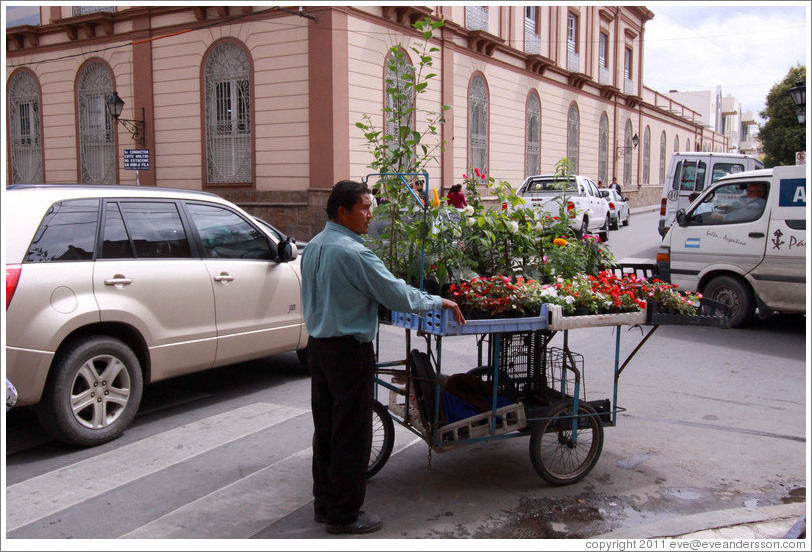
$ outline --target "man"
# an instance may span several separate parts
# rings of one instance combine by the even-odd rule
[[[366,475],[370,453],[375,361],[372,342],[377,332],[379,304],[400,312],[423,312],[441,308],[450,309],[459,324],[466,322],[456,302],[425,293],[394,277],[375,254],[364,245],[361,235],[367,233],[372,216],[371,207],[373,200],[369,188],[364,184],[346,180],[338,182],[333,188],[326,207],[328,221],[323,230],[311,240],[302,255],[302,294],[304,318],[310,337],[307,348],[311,374],[311,405],[315,429],[313,443],[314,517],[317,522],[326,522],[326,531],[335,534],[362,534],[379,530],[383,526],[380,517],[359,511],[365,499]]]
[[[711,219],[715,221],[719,221],[727,223],[740,222],[748,222],[757,220],[763,213],[766,205],[767,185],[761,182],[748,183],[746,192],[747,200],[740,207],[734,207],[728,206],[729,209],[725,213],[715,212],[711,213]]]
[[[618,194],[622,196],[621,188],[617,181],[617,178],[613,176],[612,181],[609,187],[611,189],[615,189],[618,193]]]

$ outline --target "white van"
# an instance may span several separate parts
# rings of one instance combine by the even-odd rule
[[[693,199],[703,190],[723,176],[740,172],[764,168],[763,163],[758,159],[749,155],[729,153],[695,152],[681,153],[677,152],[673,154],[666,177],[662,194],[659,225],[658,230],[662,238],[674,223],[676,212],[680,209],[687,209]]]
[[[681,210],[677,213],[676,222],[666,234],[657,255],[659,277],[686,291],[699,291],[708,299],[723,302],[731,307],[731,327],[739,327],[751,321],[757,306],[760,317],[766,317],[773,311],[788,313],[805,313],[806,297],[806,166],[782,166],[770,169],[745,172],[721,178],[695,200],[687,211]]]

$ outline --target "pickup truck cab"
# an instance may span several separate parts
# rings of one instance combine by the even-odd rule
[[[570,225],[579,239],[585,234],[596,233],[604,243],[608,240],[610,221],[610,211],[608,202],[601,194],[594,182],[586,176],[572,175],[565,178],[555,175],[536,175],[527,177],[519,189],[518,194],[531,206],[552,217],[558,217],[563,204],[569,213]]]
[[[757,308],[760,317],[766,317],[774,311],[786,313],[806,313],[806,166],[782,166],[774,168],[742,172],[721,178],[704,192],[685,210],[678,211],[675,223],[666,234],[656,256],[660,278],[690,292],[698,291],[709,299],[725,303],[731,307],[731,328],[745,325],[753,319]]]
[[[755,157],[743,154],[707,152],[675,152],[671,159],[663,188],[658,229],[660,236],[664,236],[675,221],[676,212],[680,209],[686,209],[700,193],[723,176],[734,174],[750,170],[763,169],[763,163]]]

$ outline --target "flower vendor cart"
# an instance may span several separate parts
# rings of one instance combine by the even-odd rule
[[[541,303],[535,316],[475,318],[462,325],[457,324],[448,310],[432,311],[422,315],[394,311],[384,322],[404,330],[405,359],[391,362],[377,362],[376,377],[378,399],[388,393],[388,405],[376,400],[373,417],[373,443],[367,475],[371,477],[384,466],[394,446],[394,421],[421,437],[429,445],[429,462],[432,452],[440,453],[484,441],[528,436],[531,463],[538,474],[552,485],[572,484],[584,478],[596,464],[603,448],[604,428],[614,426],[622,409],[618,404],[618,381],[625,367],[661,324],[684,324],[726,327],[726,306],[703,300],[698,312],[690,316],[660,312],[656,301],[626,312],[567,316],[561,304]],[[642,339],[621,363],[620,330],[615,332],[612,397],[587,398],[584,383],[584,357],[569,348],[568,332],[585,328],[623,325],[649,327]],[[463,374],[443,374],[443,339],[474,335],[477,345],[477,364]],[[641,278],[654,276],[657,266],[647,264],[618,265],[612,269],[618,278],[629,273]],[[551,346],[552,338],[563,332],[563,347]]]

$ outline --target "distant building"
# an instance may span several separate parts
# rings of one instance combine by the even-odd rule
[[[672,98],[699,113],[702,124],[708,128],[727,137],[729,146],[727,150],[719,149],[713,151],[726,151],[757,155],[760,145],[756,136],[757,124],[752,112],[743,112],[740,103],[732,95],[722,96],[721,86],[717,86],[714,90],[688,91],[681,92],[676,90],[671,90],[666,94]],[[710,151],[708,143],[703,143],[703,151]]]
[[[6,182],[74,182],[151,185],[208,190],[222,195],[291,234],[307,239],[323,226],[325,200],[332,184],[343,178],[364,179],[372,158],[362,131],[355,126],[367,114],[380,129],[386,102],[384,80],[390,47],[400,45],[415,63],[410,47],[424,40],[410,25],[419,19],[445,20],[432,42],[434,79],[415,107],[436,112],[443,105],[452,106],[438,132],[446,147],[429,167],[430,187],[443,192],[475,167],[517,187],[528,174],[552,172],[559,159],[570,157],[577,172],[605,182],[616,176],[634,205],[657,203],[671,153],[679,150],[728,149],[728,136],[703,123],[699,110],[642,85],[645,24],[655,14],[643,6],[469,6],[460,4],[429,6],[320,6],[290,7],[167,4],[163,6],[37,6],[34,13],[8,11],[6,35],[7,147]],[[149,153],[149,170],[124,169],[125,153],[142,142]],[[126,104],[117,124],[106,111],[105,101],[115,91]],[[144,121],[143,134],[132,134],[120,120]]]

